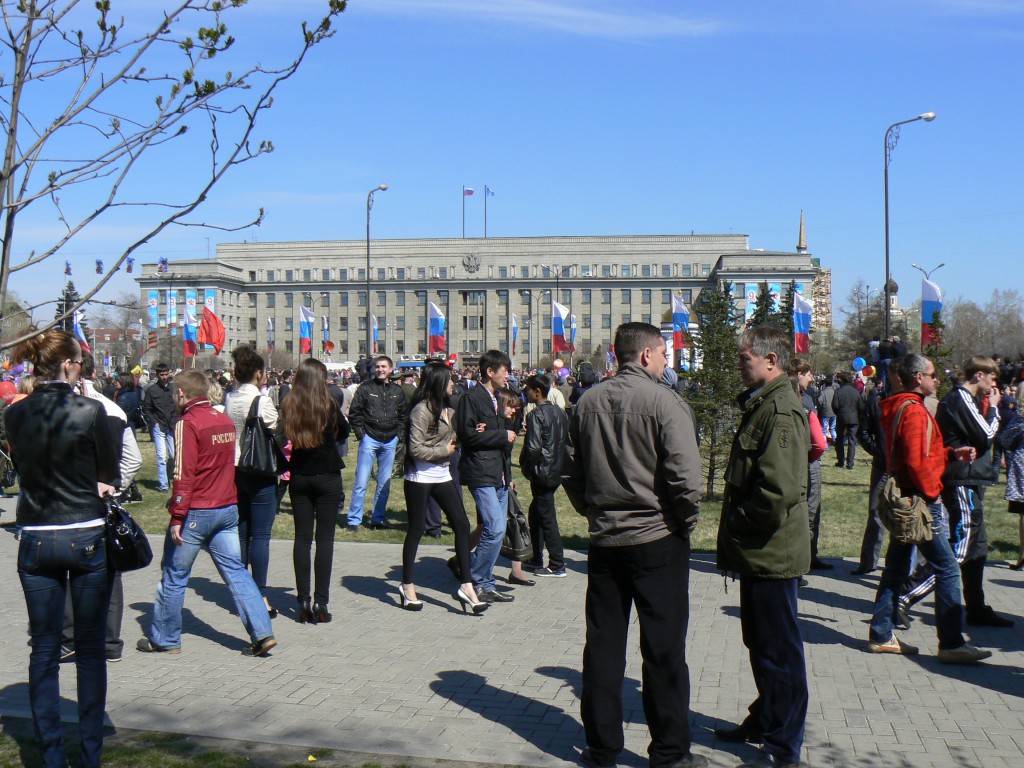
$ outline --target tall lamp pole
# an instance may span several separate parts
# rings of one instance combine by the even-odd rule
[[[944,262],[929,270],[926,270],[917,264],[912,262],[911,267],[916,269],[924,275],[926,279],[930,280],[931,275],[936,271],[944,266],[945,266]]]
[[[366,240],[366,353],[368,358],[372,356],[371,295],[370,250],[370,219],[374,195],[376,191],[385,191],[389,188],[387,184],[381,184],[368,192],[366,209],[367,213]]]
[[[884,139],[884,194],[885,216],[885,271],[884,284],[885,302],[884,315],[885,321],[884,325],[886,339],[890,336],[891,315],[890,298],[890,254],[888,170],[892,154],[898,144],[900,133],[900,126],[921,120],[928,122],[933,121],[937,115],[934,111],[921,114],[914,118],[897,122],[887,128]]]

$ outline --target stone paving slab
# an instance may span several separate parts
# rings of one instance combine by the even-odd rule
[[[159,572],[156,567],[125,575],[124,661],[109,666],[108,717],[118,727],[401,756],[555,768],[573,764],[584,741],[579,716],[580,667],[584,637],[585,553],[567,552],[569,577],[514,589],[515,603],[495,606],[479,617],[463,615],[451,595],[455,586],[445,565],[449,549],[423,544],[415,577],[425,608],[417,613],[398,608],[399,544],[336,544],[330,624],[315,626],[296,623],[290,541],[271,544],[270,599],[282,612],[273,625],[280,644],[265,660],[245,657],[246,638],[229,593],[206,555],[199,556],[185,603],[183,652],[176,656],[138,653],[133,647],[148,622]],[[814,573],[801,593],[800,614],[811,687],[804,760],[807,766],[1016,766],[1024,763],[1024,628],[1020,597],[1024,576],[996,563],[987,570],[987,599],[997,610],[1019,619],[1013,630],[966,628],[970,641],[994,651],[992,660],[975,668],[938,665],[931,601],[923,602],[905,639],[923,648],[919,658],[877,656],[866,653],[867,618],[878,579],[848,576],[852,563],[837,562],[836,572]],[[738,585],[726,584],[714,568],[713,555],[699,554],[693,558],[688,658],[691,674],[694,748],[718,766],[733,766],[752,753],[752,747],[717,743],[711,728],[741,719],[754,692],[738,620]],[[0,712],[5,715],[28,716],[26,618],[16,567],[17,544],[12,527],[0,528],[0,556],[8,574],[0,583]],[[624,692],[626,750],[619,760],[622,766],[645,766],[648,737],[641,700],[638,628],[633,619]],[[76,719],[74,665],[62,665],[61,682],[67,720]]]

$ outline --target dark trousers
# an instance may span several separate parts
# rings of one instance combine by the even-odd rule
[[[808,468],[808,488],[807,499],[809,514],[809,521],[812,559],[818,560],[818,545],[822,507],[822,473],[820,460],[816,460],[809,463]]]
[[[106,636],[105,643],[107,658],[121,658],[124,643],[121,637],[121,631],[123,616],[123,603],[124,597],[121,573],[114,570],[112,588],[106,620]],[[64,625],[62,637],[62,644],[69,650],[75,650],[74,637],[74,611],[71,593],[68,592],[65,602]]]
[[[440,534],[442,531],[442,511],[440,506],[435,498],[432,495],[427,501],[425,520],[425,532],[428,534]],[[454,483],[461,493],[460,480],[458,470],[458,465],[460,457],[460,452],[458,448],[449,460],[449,469]]]
[[[441,483],[421,483],[405,480],[404,485],[409,525],[403,547],[403,584],[412,584],[414,565],[419,544],[425,530],[428,501],[434,500],[444,512],[455,535],[456,559],[464,579],[469,579],[470,567],[470,549],[469,542],[470,526],[463,500],[461,488],[452,481]]]
[[[334,546],[334,530],[337,518],[337,511],[344,498],[343,482],[340,474],[298,475],[293,473],[288,487],[294,515],[295,537],[293,544],[293,562],[298,600],[311,598],[310,559],[312,545],[315,539],[316,548],[312,566],[315,582],[315,588],[312,594],[313,601],[322,606],[328,604],[329,598]]]
[[[532,500],[528,512],[528,520],[533,552],[533,563],[539,566],[543,564],[544,545],[549,553],[548,566],[551,570],[564,570],[564,552],[558,523],[554,498],[557,487],[548,487],[531,483]]]
[[[277,483],[276,478],[267,478],[241,472],[236,470],[235,479],[237,495],[238,517],[238,531],[242,563],[251,570],[252,576],[261,594],[266,595],[267,579],[269,564],[271,531],[278,508]]]
[[[80,747],[79,765],[83,768],[99,768],[102,748],[107,679],[104,639],[112,576],[106,561],[104,529],[100,527],[80,529],[40,531],[22,531],[18,556],[18,569],[28,612],[31,649],[29,663],[29,695],[36,740],[42,754],[44,768],[62,768],[67,765],[64,748],[59,673],[59,659],[66,593],[70,591],[73,603]]]
[[[844,465],[850,468],[854,467],[854,462],[857,443],[856,434],[858,425],[855,423],[849,423],[837,417],[837,434],[835,442],[835,446],[837,461],[837,465]]]
[[[642,663],[642,692],[644,713],[652,739],[648,749],[651,768],[664,768],[688,755],[691,744],[689,717],[690,680],[684,652],[689,611],[688,594],[690,540],[673,535],[646,544],[615,547],[590,547],[588,554],[588,581],[586,601],[586,641],[583,659],[581,712],[588,745],[596,762],[612,762],[624,746],[622,694],[627,638],[631,607],[635,604],[639,621]]]
[[[798,761],[802,745],[808,701],[808,692],[802,639],[798,625],[797,593],[798,579],[762,579],[749,576],[740,576],[740,612],[744,645],[748,648],[751,667],[758,696],[749,708],[751,720],[760,726],[765,751],[783,762]]]
[[[869,498],[869,512],[863,536],[860,554],[860,568],[867,570],[876,568],[880,557],[884,530],[879,521],[878,510],[887,476],[883,465],[877,460],[873,460],[871,468]]]

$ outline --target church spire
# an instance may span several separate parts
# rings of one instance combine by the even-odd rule
[[[807,251],[805,226],[803,209],[800,213],[800,219],[798,241],[796,248],[797,253],[806,253]]]

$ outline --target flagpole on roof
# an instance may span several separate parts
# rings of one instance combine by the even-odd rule
[[[489,188],[485,183],[484,206],[484,239],[488,238],[487,237],[487,199],[489,195]]]
[[[465,239],[465,208],[466,188],[464,184],[462,190],[462,238]]]

